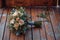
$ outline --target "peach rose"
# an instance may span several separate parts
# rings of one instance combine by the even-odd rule
[[[24,22],[21,18],[19,21],[20,26],[21,25],[25,24],[24,23]]]

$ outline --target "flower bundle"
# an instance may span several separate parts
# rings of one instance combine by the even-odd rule
[[[30,27],[27,26],[29,25],[33,25],[37,28],[41,28],[42,22],[40,21],[32,21],[30,16],[26,14],[26,13],[23,7],[19,7],[21,8],[13,8],[11,11],[9,17],[8,15],[9,19],[8,17],[9,21],[9,22],[8,26],[10,30],[11,31],[17,35],[23,34],[27,33],[26,32]]]
[[[27,22],[25,22],[26,20],[27,15],[26,14],[23,7],[18,8],[20,9],[12,9],[9,16],[9,24],[8,25],[10,30],[17,35],[19,35],[23,33],[23,34],[27,31],[28,27],[27,26]]]

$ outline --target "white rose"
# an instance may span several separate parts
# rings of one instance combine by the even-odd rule
[[[18,13],[21,13],[19,10]]]
[[[16,12],[12,15],[14,16],[17,16],[18,15],[18,11],[14,11]]]
[[[14,24],[14,20],[15,21],[13,18],[10,22],[10,24]]]
[[[23,7],[20,7],[20,9],[23,9]]]
[[[20,25],[23,25],[24,23],[24,21],[20,19],[19,22]]]
[[[24,13],[20,13],[21,17],[23,14]]]

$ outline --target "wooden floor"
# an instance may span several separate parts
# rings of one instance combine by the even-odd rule
[[[58,9],[53,9],[49,11],[51,11],[50,14],[48,17],[49,18],[50,22],[45,22],[44,21],[42,22],[42,28],[35,28],[35,29],[34,28],[31,28],[30,30],[28,30],[28,32],[24,35],[17,36],[15,35],[9,31],[8,27],[7,27],[7,24],[8,24],[8,19],[7,20],[10,10],[7,9],[4,9],[2,8],[2,9],[0,9],[0,40],[60,40],[60,13]],[[37,20],[42,20],[42,18],[39,18],[37,17],[37,14],[41,14],[44,10],[39,8],[28,8],[26,9],[26,13],[30,14],[32,16],[32,20],[37,21]],[[43,19],[44,20],[44,19]],[[32,27],[33,27],[33,26]]]

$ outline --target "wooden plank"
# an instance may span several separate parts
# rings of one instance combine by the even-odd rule
[[[55,15],[57,19],[58,22],[57,27],[58,25],[58,30],[60,33],[60,13],[59,15],[60,11],[59,13],[56,13]]]
[[[8,25],[8,17],[9,9],[8,11],[7,8],[5,13],[7,13],[7,17],[6,21],[7,19],[6,24],[4,35],[4,36],[3,40],[9,40],[10,38],[9,39],[10,35],[10,32],[7,25]]]
[[[52,27],[51,23],[49,22],[44,22],[46,30],[47,35],[47,39],[50,40],[55,40],[55,39]],[[47,17],[49,21],[50,21],[49,15],[48,17]]]
[[[47,31],[43,28],[45,27],[43,21],[42,23],[42,28],[40,30],[40,40],[47,40],[45,31]],[[37,9],[37,13],[40,14],[44,11],[41,9]],[[38,17],[38,20],[44,20],[42,18]]]
[[[5,25],[6,21],[6,15],[8,14],[3,14],[2,17],[0,25],[0,40],[3,40],[4,29],[6,24]],[[4,11],[3,13],[5,13]]]
[[[2,7],[0,10],[0,14],[3,14],[2,13],[2,9],[3,11]],[[0,16],[1,16],[2,15],[0,15]]]
[[[3,9],[1,7],[0,12],[0,21],[1,23],[1,19],[3,14]]]
[[[37,29],[33,29],[33,40],[40,40],[39,29],[35,28]]]
[[[60,24],[59,22],[60,22],[59,20],[58,22],[59,15],[58,17],[57,14],[58,16],[57,12],[55,13],[54,13],[51,15],[50,16],[53,27],[56,39],[56,40],[60,40],[60,26],[57,24]],[[53,10],[53,12],[54,12],[54,11]]]
[[[40,40],[39,29],[40,28],[34,28],[33,31],[33,40]],[[37,18],[37,9],[33,9],[33,7],[31,11],[32,16],[32,20],[35,21],[39,20]]]
[[[0,0],[0,9],[2,6],[2,0]]]
[[[52,32],[51,24],[47,22],[43,22],[45,23],[45,26],[47,34],[47,39],[50,40],[56,40],[54,39],[53,30]]]
[[[47,36],[48,40],[55,40],[54,35],[52,29],[51,23],[49,22],[43,22],[45,23],[46,33],[47,31]]]
[[[28,31],[25,36],[25,40],[31,40],[31,30],[28,30]]]
[[[47,40],[47,36],[45,26],[43,21],[42,23],[42,28],[40,30],[41,40]],[[39,9],[37,10],[40,15],[43,11],[43,9]],[[42,20],[44,19],[39,17],[38,20]]]
[[[42,13],[42,11],[39,7],[38,9],[37,7],[36,12],[37,10],[36,14],[37,17],[36,18],[37,20],[35,21],[41,21],[41,18],[37,16],[38,15]],[[40,40],[42,39],[41,33],[41,29],[43,28],[39,28],[39,32]],[[41,25],[41,27],[42,27],[42,26]]]
[[[33,29],[33,40],[40,40],[39,30],[40,29],[37,28]]]
[[[25,40],[25,39],[24,35],[21,35],[17,37],[18,39],[16,40]]]
[[[10,36],[10,40],[17,40],[17,36],[13,33],[11,32]]]
[[[37,20],[36,16],[36,12],[37,12],[35,8],[32,8],[31,11],[32,21],[36,21]]]

